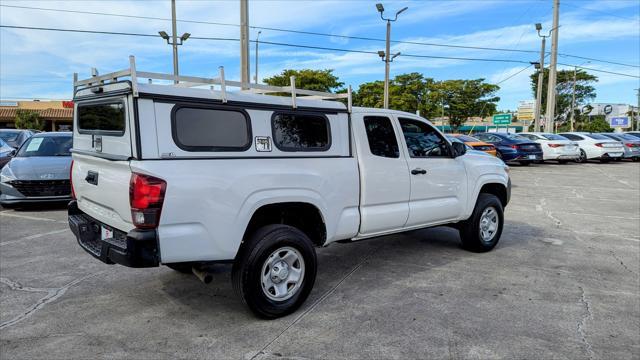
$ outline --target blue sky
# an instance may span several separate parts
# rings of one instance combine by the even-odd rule
[[[96,66],[102,73],[127,67],[129,54],[136,55],[140,70],[172,72],[171,48],[160,38],[36,31],[1,28],[0,33],[0,99],[32,98],[53,99],[70,99],[73,71],[88,77],[90,67]],[[435,1],[384,1],[387,12],[392,13],[406,5],[410,8],[393,24],[392,39],[417,42],[539,51],[540,42],[533,24],[540,21],[548,31],[552,20],[552,0],[501,0]],[[559,52],[640,66],[640,2],[636,0],[607,0],[593,1],[561,0]],[[170,1],[10,1],[0,0],[0,21],[2,25],[27,26],[155,34],[160,30],[170,31],[172,25],[168,21],[12,8],[18,6],[73,10],[165,18],[170,17]],[[375,1],[284,1],[250,0],[250,25],[353,36],[385,38],[385,25],[375,9]],[[360,83],[383,79],[384,63],[374,54],[348,53],[260,44],[260,78],[272,75],[286,68],[334,69],[342,81],[357,88]],[[392,63],[391,75],[416,71],[434,79],[484,78],[493,83],[499,82],[522,70],[527,64],[416,58],[401,56]],[[180,70],[183,75],[215,76],[218,66],[224,66],[228,78],[239,78],[239,42],[190,39],[180,49]],[[640,88],[640,68],[593,61],[583,66],[595,69],[630,74],[637,78],[594,72],[600,79],[596,86],[598,102],[633,103],[637,101],[634,89]],[[239,24],[239,1],[197,1],[177,0],[178,19]],[[371,51],[384,50],[384,43],[331,37],[262,30],[260,40],[316,46]],[[537,61],[538,54],[439,47],[411,44],[393,44],[392,51],[420,55]],[[499,109],[515,109],[518,101],[532,98],[528,76],[535,70],[531,67],[501,83]],[[239,27],[183,22],[179,22],[178,33],[189,32],[194,37],[239,38]],[[587,60],[561,56],[558,61],[565,64],[580,65]],[[251,29],[251,40],[259,30]]]

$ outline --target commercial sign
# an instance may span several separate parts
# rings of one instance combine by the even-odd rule
[[[518,120],[521,121],[534,120],[535,106],[535,100],[522,100],[524,101],[519,101],[517,113]]]
[[[493,125],[507,125],[511,124],[512,119],[512,115],[509,113],[505,114],[499,114],[493,115],[492,121],[493,120]]]
[[[610,117],[609,122],[611,127],[627,128],[630,126],[629,117],[623,116],[625,117]]]

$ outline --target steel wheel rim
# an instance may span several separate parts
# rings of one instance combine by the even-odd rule
[[[479,234],[481,238],[484,242],[491,242],[495,237],[497,233],[499,225],[499,218],[497,210],[493,207],[487,207],[482,213],[480,217],[479,228]]]
[[[586,154],[582,149],[580,152],[580,162],[585,162],[586,160]]]
[[[279,248],[270,254],[263,264],[260,276],[261,287],[263,292],[266,297],[274,301],[286,301],[295,295],[300,289],[304,278],[305,268],[304,260],[301,253],[297,249],[287,246]]]

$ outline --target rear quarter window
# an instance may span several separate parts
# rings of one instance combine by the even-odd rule
[[[113,135],[124,135],[126,123],[124,101],[114,101],[110,102],[87,104],[79,104],[77,110],[77,119],[79,132],[84,133]]]
[[[251,132],[250,119],[247,113],[240,109],[228,109],[175,105],[172,114],[172,134],[175,144],[180,148],[187,151],[246,151],[251,145]]]
[[[272,116],[271,120],[274,143],[279,150],[288,152],[307,151],[326,151],[331,147],[330,126],[328,118],[322,114],[310,113],[284,112],[275,112]]]

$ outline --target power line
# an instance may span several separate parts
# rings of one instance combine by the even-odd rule
[[[168,18],[134,15],[74,10],[24,6],[0,4],[1,7],[57,12],[83,14],[129,18],[151,20],[172,21]],[[529,50],[472,46],[425,42],[402,40],[391,40],[391,43],[451,48],[467,49],[472,50],[494,51],[524,53],[530,53],[537,54],[538,52],[534,50]],[[271,27],[249,26],[252,29],[265,30],[298,34],[338,38],[367,41],[385,42],[385,39],[368,37],[333,34],[318,32],[289,29]],[[222,26],[241,27],[238,24],[219,22],[177,19],[178,22]],[[572,57],[605,63],[631,67],[640,67],[640,66],[592,58],[586,58],[579,56],[559,53],[558,56]]]
[[[113,35],[130,36],[157,37],[159,35],[138,33],[89,30],[73,29],[68,29],[41,27],[20,26],[8,25],[0,25],[0,28],[6,28],[30,30],[49,31],[80,33],[87,33]],[[260,40],[260,44],[268,44],[278,46],[333,51],[338,52],[371,54],[378,55],[376,51],[359,50],[327,47],[267,41]],[[473,61],[496,62],[523,63],[529,62],[518,60],[479,58],[455,57],[409,54],[402,54],[403,57],[418,58],[444,59],[449,60]],[[192,36],[188,39],[216,41],[240,41],[236,38],[204,37]]]
[[[595,9],[588,8],[575,5],[572,4],[568,2],[564,2],[563,5],[567,5],[574,8],[589,11],[596,13],[602,14],[607,16],[620,18],[622,19],[635,21],[638,19],[628,18],[630,17],[621,16],[616,14],[603,11]]]
[[[78,33],[88,33],[114,35],[129,36],[158,37],[159,35],[122,32],[115,32],[88,30],[51,28],[5,25],[0,25],[0,28],[7,28],[31,30],[67,32]],[[350,53],[356,53],[373,54],[377,55],[377,52],[372,51],[336,48],[278,42],[260,41],[261,43],[270,45],[291,47]],[[527,61],[520,60],[500,59],[476,58],[438,56],[413,54],[403,54],[402,57],[420,58],[441,59],[467,61],[500,62],[505,63],[530,63]],[[578,66],[576,67],[596,72],[600,72],[629,77],[640,78],[640,76]],[[233,38],[207,37],[199,37],[191,36],[190,39],[194,39],[216,41],[239,41],[239,39]],[[559,65],[570,66],[574,65],[558,63]]]

